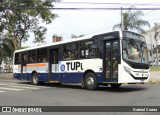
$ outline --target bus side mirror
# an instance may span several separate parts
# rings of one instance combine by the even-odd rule
[[[123,51],[123,58],[126,59],[128,58],[127,54],[127,50],[125,48]]]

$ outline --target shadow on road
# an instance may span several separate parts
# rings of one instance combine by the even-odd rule
[[[101,91],[114,92],[118,93],[127,92],[132,92],[137,91],[146,90],[147,88],[144,84],[143,86],[141,85],[134,85],[128,86],[130,85],[126,86],[123,86],[122,84],[122,86],[116,89],[112,89],[114,88],[107,86],[109,87],[99,87],[98,90]]]
[[[93,91],[97,91],[112,92],[120,93],[127,92],[132,92],[136,91],[147,90],[147,88],[146,84],[141,84],[127,85],[123,85],[122,83],[122,86],[116,89],[111,88],[113,87],[107,86],[101,86],[101,85],[97,88],[98,89]],[[49,87],[61,88],[66,89],[75,89],[80,90],[84,90],[86,89],[82,88],[80,84],[73,84],[67,83],[69,84],[65,83],[61,84],[62,83],[43,83],[45,84],[41,84],[40,86]],[[31,85],[30,82],[18,82],[18,84],[26,84]]]

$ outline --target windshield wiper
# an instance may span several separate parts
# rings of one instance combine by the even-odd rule
[[[130,42],[131,44],[134,48],[139,50],[137,43],[136,43],[132,38]]]

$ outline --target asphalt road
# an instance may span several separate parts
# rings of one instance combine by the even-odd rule
[[[130,85],[126,84],[122,85],[119,89],[115,90],[108,86],[108,87],[104,86],[95,91],[90,91],[83,89],[82,89],[80,85],[70,84],[57,85],[53,84],[46,84],[42,86],[32,86],[27,82],[11,81],[13,80],[7,81],[2,81],[1,79],[0,84],[0,106],[160,106],[160,84],[138,84]],[[152,114],[150,113],[145,113],[141,112],[141,114],[148,115]],[[123,114],[121,113],[112,113],[110,114],[116,115]],[[94,115],[100,115],[104,113],[102,113],[94,113]],[[157,115],[160,113],[153,113],[153,114]],[[88,113],[86,114],[90,114],[92,113]],[[69,113],[66,114],[70,115]],[[125,114],[127,113],[122,113]]]

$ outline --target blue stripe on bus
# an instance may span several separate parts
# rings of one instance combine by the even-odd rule
[[[66,82],[71,83],[80,83],[82,82],[83,74],[84,73],[53,73],[51,79],[49,79],[48,73],[40,73],[39,76],[38,80],[40,81],[49,82],[49,80],[54,81],[58,81],[64,83],[68,83]],[[30,81],[30,79],[31,73],[28,73],[24,74],[24,75],[21,79],[21,73],[14,73],[14,78],[20,80],[26,80]],[[117,82],[117,80],[110,80],[104,81],[103,78],[103,74],[99,72],[95,74],[97,75],[97,81],[98,83],[109,82]]]
[[[21,74],[19,73],[14,73],[13,76],[15,79],[21,80]]]

